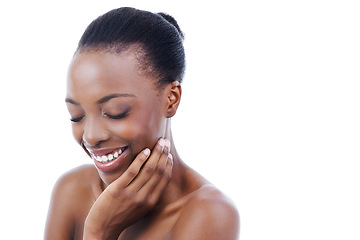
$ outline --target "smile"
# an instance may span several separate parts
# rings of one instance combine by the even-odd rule
[[[115,151],[109,154],[103,155],[96,155],[93,153],[91,154],[93,159],[101,163],[106,163],[111,161],[117,158],[122,154],[125,149],[126,148],[122,148],[120,149]]]
[[[100,171],[105,172],[110,172],[116,169],[126,157],[128,154],[128,146],[124,146],[126,147],[121,147],[116,149],[112,149],[92,150],[94,151],[89,150],[90,155],[93,160],[95,165]]]

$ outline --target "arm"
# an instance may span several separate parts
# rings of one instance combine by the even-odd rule
[[[74,220],[72,212],[73,205],[71,202],[73,198],[71,196],[74,191],[75,186],[73,182],[74,180],[74,174],[75,173],[71,172],[64,175],[59,179],[55,185],[53,190],[51,199],[45,228],[45,232],[44,239],[59,240],[71,239],[73,238],[72,234],[74,229]]]
[[[52,194],[46,223],[44,239],[58,240],[74,239],[74,237],[79,238],[79,231],[82,227],[82,223],[94,200],[94,193],[91,186],[98,184],[98,177],[96,170],[92,165],[83,165],[68,172],[61,176],[55,185]]]
[[[220,192],[216,191],[209,194],[206,193],[201,196],[198,196],[191,200],[190,202],[184,210],[179,220],[176,225],[171,240],[180,240],[184,239],[191,240],[197,240],[201,239],[212,240],[217,240],[221,239],[226,240],[237,240],[239,236],[240,221],[238,213],[234,205],[223,195]]]

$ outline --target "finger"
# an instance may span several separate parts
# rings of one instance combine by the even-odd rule
[[[169,156],[167,160],[166,170],[164,174],[158,183],[156,184],[155,185],[153,189],[151,189],[149,200],[150,203],[155,205],[163,192],[167,186],[171,178],[173,165],[173,158],[171,154],[169,154]]]
[[[139,173],[138,173],[136,177],[128,186],[131,190],[136,191],[136,192],[143,187],[143,186],[150,178],[153,175],[157,168],[162,155],[164,155],[164,146],[166,145],[166,141],[165,140],[161,138],[157,143],[154,148],[149,158],[143,166]]]
[[[121,187],[125,187],[129,185],[136,177],[139,173],[142,167],[150,155],[151,151],[147,148],[140,152],[134,160],[126,171],[122,174],[123,175],[112,183],[117,184],[121,185],[119,186]]]
[[[167,164],[170,154],[167,150],[164,150],[164,151],[162,155],[161,156],[156,169],[149,179],[147,180],[139,190],[140,193],[147,195],[145,194],[151,193],[151,192],[156,186],[166,173],[167,169]]]

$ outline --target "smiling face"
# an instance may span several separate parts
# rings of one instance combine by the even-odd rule
[[[71,117],[73,134],[76,140],[93,159],[98,169],[99,175],[105,183],[109,184],[121,175],[128,167],[139,152],[147,147],[152,149],[158,139],[163,136],[166,119],[168,115],[168,93],[166,89],[161,91],[155,88],[155,79],[142,73],[135,55],[130,52],[120,54],[106,53],[98,51],[80,53],[75,55],[69,69],[66,101]]]

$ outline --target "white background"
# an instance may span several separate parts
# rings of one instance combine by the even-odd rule
[[[360,239],[360,173],[359,155],[360,119],[359,107],[360,99],[359,65],[360,49],[360,10],[358,1],[305,0],[301,1],[274,0],[211,1],[29,1],[4,1],[0,5],[0,67],[1,155],[0,239],[41,239],[52,187],[61,174],[78,165],[91,162],[72,138],[68,113],[64,104],[67,67],[81,35],[91,20],[111,9],[122,6],[132,6],[156,12],[163,11],[174,15],[186,35],[187,71],[183,88],[184,94],[179,111],[173,120],[173,130],[176,143],[184,161],[206,177],[235,201],[241,216],[241,239]]]

